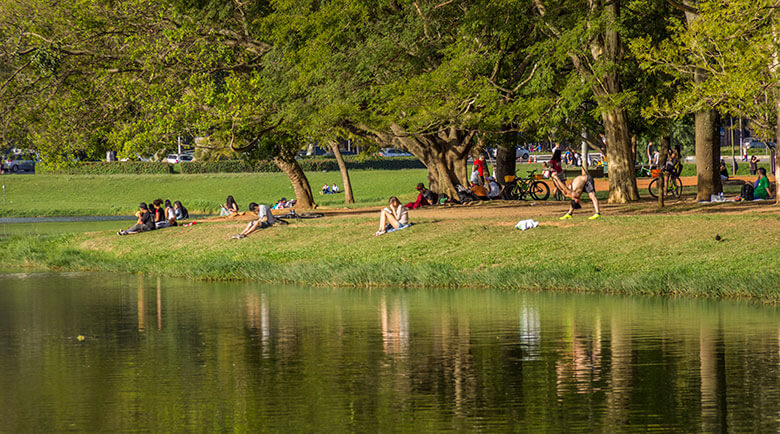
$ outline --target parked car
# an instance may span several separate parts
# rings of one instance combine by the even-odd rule
[[[35,170],[35,164],[39,159],[36,154],[30,153],[23,154],[9,154],[3,157],[2,169],[7,172],[17,173],[23,171],[29,171],[31,172]]]
[[[170,154],[166,157],[166,161],[171,164],[175,164],[183,162],[189,162],[194,161],[193,155],[185,153],[180,154]]]
[[[410,153],[399,149],[393,148],[383,148],[378,154],[379,156],[384,157],[409,157],[414,156]]]
[[[526,148],[522,146],[518,146],[516,149],[516,160],[528,160],[530,157],[530,152]],[[492,158],[496,158],[497,154],[497,148],[487,148],[488,153]]]
[[[774,143],[770,141],[762,141],[756,138],[750,137],[743,140],[743,146],[754,149],[764,149],[768,147],[772,148],[776,147]]]

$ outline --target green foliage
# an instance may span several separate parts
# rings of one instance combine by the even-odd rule
[[[173,165],[166,162],[87,162],[73,163],[65,165],[51,165],[44,162],[36,164],[36,173],[42,175],[46,174],[89,175],[106,175],[129,174],[169,174],[173,173]]]

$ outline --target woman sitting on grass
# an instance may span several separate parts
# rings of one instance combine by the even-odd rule
[[[226,201],[226,203],[221,206],[220,216],[228,216],[239,212],[239,208],[237,204],[232,195],[228,195]]]
[[[410,225],[407,209],[402,205],[397,197],[394,196],[389,199],[389,207],[384,208],[380,213],[380,217],[379,230],[373,235],[378,236],[397,230],[404,229]]]
[[[177,226],[176,218],[176,214],[172,204],[170,200],[166,199],[164,203],[165,211],[165,216],[168,222],[169,226]]]
[[[189,217],[188,210],[184,207],[180,201],[175,201],[174,204],[174,208],[176,220],[181,220],[190,218]]]

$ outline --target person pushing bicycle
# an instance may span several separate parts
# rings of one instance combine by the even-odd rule
[[[574,178],[571,183],[571,189],[556,177],[552,177],[553,182],[558,189],[567,197],[571,199],[570,207],[567,213],[559,219],[563,220],[571,218],[575,209],[581,208],[580,197],[584,191],[587,193],[593,204],[595,210],[595,214],[588,218],[592,220],[600,217],[600,213],[598,200],[595,193],[595,187],[593,179],[588,173],[584,167],[581,167],[582,174]]]

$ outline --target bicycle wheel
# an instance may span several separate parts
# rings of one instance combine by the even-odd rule
[[[659,178],[654,178],[650,183],[648,189],[650,194],[653,198],[657,198],[658,196],[656,192],[657,192],[659,183]]]
[[[517,183],[512,191],[512,195],[514,200],[523,200],[526,193],[523,189],[522,185],[519,183]]]
[[[533,198],[537,200],[546,200],[549,198],[550,192],[548,185],[546,183],[538,181],[534,181],[530,188],[530,193]]]

